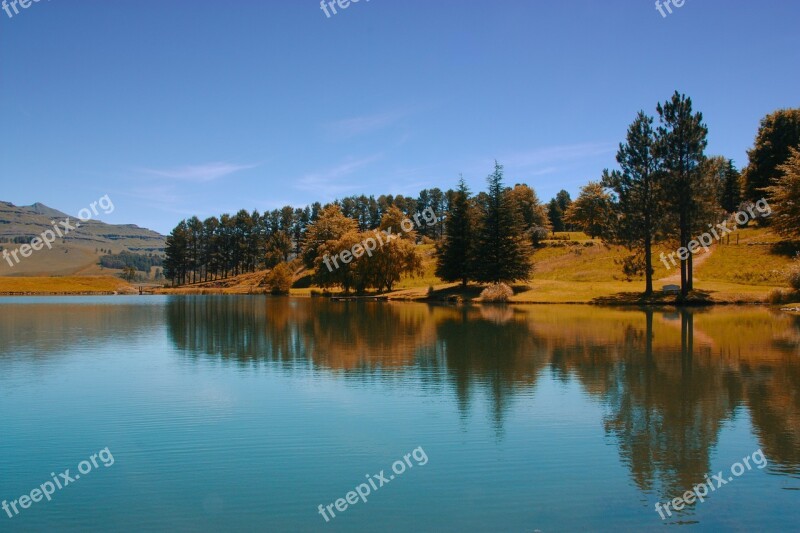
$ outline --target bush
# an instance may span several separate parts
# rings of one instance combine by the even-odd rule
[[[796,264],[792,266],[789,272],[788,279],[789,285],[794,289],[800,291],[800,261],[796,261]]]
[[[286,263],[280,263],[275,267],[264,277],[263,284],[267,286],[273,295],[284,295],[289,293],[293,283],[293,273],[291,267]]]
[[[496,284],[492,284],[481,292],[480,297],[481,301],[486,302],[507,302],[513,295],[513,291],[509,286],[504,283],[498,283]]]
[[[780,289],[774,289],[769,293],[768,300],[769,304],[773,305],[777,305],[785,303],[785,296],[784,292]]]
[[[543,227],[535,227],[530,230],[530,237],[533,245],[537,247],[541,245],[542,242],[548,239],[550,232],[547,228]]]

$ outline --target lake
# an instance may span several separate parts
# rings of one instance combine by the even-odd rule
[[[753,531],[797,531],[800,514],[800,318],[751,307],[658,311],[585,306],[455,307],[410,303],[347,302],[263,297],[146,297],[0,298],[0,499],[17,504],[0,513],[0,531],[610,531]],[[655,503],[672,504],[662,520]]]

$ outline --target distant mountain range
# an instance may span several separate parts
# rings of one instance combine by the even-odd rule
[[[105,273],[97,264],[99,257],[108,252],[117,253],[124,251],[145,254],[163,254],[165,246],[165,237],[154,231],[133,225],[111,225],[94,219],[81,224],[62,239],[58,239],[51,249],[43,248],[11,267],[6,260],[0,259],[0,276],[17,275],[88,275]],[[12,203],[0,201],[0,248],[13,250],[53,227],[52,220],[56,223],[70,218],[72,224],[78,221],[76,217],[39,203],[28,206],[16,206]]]

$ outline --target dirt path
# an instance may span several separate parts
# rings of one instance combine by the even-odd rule
[[[714,248],[710,248],[708,253],[704,251],[694,254],[693,261],[693,271],[696,272],[698,267],[705,263],[713,253]],[[664,284],[680,284],[681,277],[680,272],[680,263],[678,263],[678,268],[673,269],[676,273],[655,281]],[[697,281],[698,279],[695,275],[694,279]]]

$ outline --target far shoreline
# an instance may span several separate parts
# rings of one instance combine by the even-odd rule
[[[727,307],[763,307],[767,309],[794,314],[800,314],[800,303],[774,304],[765,301],[751,300],[733,301],[691,300],[684,302],[661,300],[614,301],[605,299],[588,301],[574,300],[546,301],[538,300],[512,300],[505,302],[489,302],[478,299],[450,299],[438,297],[417,297],[395,296],[391,294],[375,295],[350,295],[338,294],[314,295],[307,293],[296,293],[285,295],[273,295],[267,291],[240,293],[233,293],[222,290],[200,289],[169,289],[160,289],[140,293],[136,291],[115,292],[111,291],[51,292],[30,291],[22,292],[0,292],[0,298],[101,297],[160,296],[194,297],[198,296],[229,297],[255,296],[294,299],[320,299],[344,303],[363,303],[372,302],[395,303],[422,303],[431,305],[462,306],[568,306],[588,306],[614,308],[638,308],[667,309]]]
[[[650,296],[644,297],[644,284],[641,280],[627,281],[563,281],[535,278],[528,282],[513,285],[514,296],[498,305],[530,306],[553,305],[588,305],[613,308],[697,308],[717,306],[761,306],[780,310],[800,307],[800,295],[774,285],[741,284],[718,281],[697,281],[695,290],[685,299],[663,290],[669,279],[657,280],[657,290]],[[229,296],[270,295],[271,291],[263,284],[264,272],[257,272],[226,279],[173,288],[147,283],[131,283],[114,276],[20,277],[0,277],[0,297],[96,297],[165,295],[172,296]],[[328,290],[306,284],[304,278],[298,278],[286,298],[327,298],[333,300],[424,303],[439,305],[497,305],[479,298],[484,285],[472,284],[464,287],[457,283],[443,283],[439,281],[406,279],[393,291],[386,293],[347,294],[339,290]],[[772,297],[780,289],[782,298],[777,300]]]

